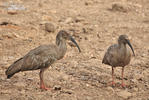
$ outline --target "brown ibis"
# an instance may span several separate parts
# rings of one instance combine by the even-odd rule
[[[75,44],[79,51],[80,52],[81,52],[80,48],[77,43],[72,36],[65,31],[66,30],[62,30],[60,31],[59,31],[56,37],[56,44],[44,45],[42,45],[30,51],[24,56],[17,60],[11,65],[10,65],[6,71],[7,78],[10,78],[15,74],[22,71],[36,70],[40,69],[39,78],[40,76],[40,88],[45,90],[50,89],[45,86],[43,78],[43,75],[46,69],[51,66],[54,62],[63,58],[65,54],[67,49],[66,40],[70,40]]]
[[[127,35],[120,35],[118,39],[118,44],[111,45],[107,50],[102,61],[102,63],[109,65],[112,67],[112,85],[116,84],[114,82],[114,68],[117,67],[122,67],[122,82],[121,84],[123,88],[125,86],[123,81],[124,71],[124,67],[130,63],[131,57],[132,55],[130,49],[132,50],[134,57],[135,55],[134,50],[130,42],[130,40],[129,40]]]

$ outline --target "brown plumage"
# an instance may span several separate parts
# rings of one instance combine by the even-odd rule
[[[40,88],[48,90],[46,89],[49,89],[45,87],[43,80],[43,74],[46,69],[52,64],[56,61],[62,59],[64,56],[66,52],[67,48],[66,44],[66,40],[71,40],[77,47],[80,53],[81,51],[77,43],[76,42],[66,31],[62,30],[60,31],[59,31],[56,37],[56,45],[42,45],[32,50],[23,57],[14,62],[12,65],[10,65],[6,71],[7,78],[13,77],[12,76],[16,73],[17,73],[21,71],[25,71],[34,70],[40,69],[40,74],[39,72],[40,80]]]
[[[114,75],[113,77],[114,73],[114,68],[117,67],[122,67],[122,84],[120,85],[124,86],[123,80],[124,68],[124,67],[130,63],[131,57],[131,53],[129,47],[130,47],[133,53],[134,56],[135,54],[133,48],[127,36],[125,35],[120,35],[118,40],[118,44],[111,45],[108,49],[104,56],[103,61],[102,59],[102,63],[112,66],[112,85],[116,84],[114,82]],[[126,45],[127,43],[128,45],[128,46]]]

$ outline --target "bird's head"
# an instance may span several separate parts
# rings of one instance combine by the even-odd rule
[[[81,50],[79,46],[73,37],[64,30],[60,30],[57,35],[56,37],[56,41],[59,43],[57,43],[58,45],[61,40],[70,40],[75,44],[79,51],[80,53],[81,51]]]
[[[124,43],[122,44],[128,44],[132,51],[134,56],[135,56],[134,50],[127,35],[120,35],[118,41],[119,45],[120,44]]]

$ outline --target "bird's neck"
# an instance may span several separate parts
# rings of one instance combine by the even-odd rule
[[[119,43],[119,52],[120,50],[119,54],[122,56],[126,55],[127,50],[126,46],[127,45],[123,43]]]
[[[65,54],[67,49],[66,42],[64,39],[60,39],[62,40],[58,40],[57,39],[56,44],[58,47],[58,52],[59,56],[58,59],[59,59],[63,58]]]
[[[126,48],[126,44],[122,43],[119,43],[119,48]]]

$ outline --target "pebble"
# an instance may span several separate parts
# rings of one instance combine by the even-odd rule
[[[14,15],[18,13],[16,10],[8,10],[7,13],[11,15]]]
[[[130,81],[136,84],[139,82],[135,79],[131,79]]]
[[[73,19],[71,17],[67,18],[64,22],[64,23],[68,24],[73,22]]]
[[[133,91],[138,92],[140,90],[137,88],[133,88]]]
[[[54,90],[61,90],[61,86],[60,85],[56,85],[55,87],[54,85]]]
[[[114,11],[125,12],[127,12],[128,9],[127,6],[121,3],[113,3],[112,5],[112,9],[110,10]]]
[[[67,94],[73,94],[73,91],[65,89],[66,90],[60,91]]]
[[[128,99],[128,96],[129,98],[132,94],[126,90],[124,90],[119,92],[116,94],[120,97],[125,98],[123,99]]]
[[[108,85],[107,90],[114,93],[114,89],[110,86],[109,87]]]
[[[81,22],[86,20],[82,17],[76,17],[75,20],[75,22]]]
[[[54,24],[50,23],[45,23],[45,30],[49,32],[54,32],[55,31],[55,27]]]
[[[42,15],[42,20],[45,21],[52,21],[52,17],[50,16],[48,16],[44,15],[43,17]]]

